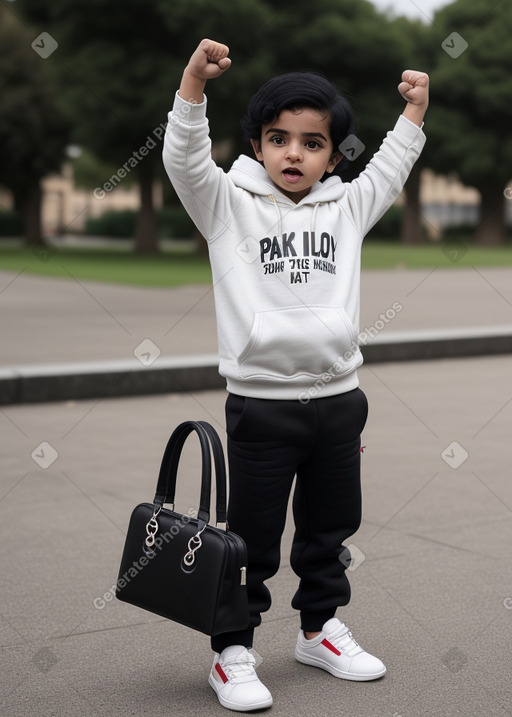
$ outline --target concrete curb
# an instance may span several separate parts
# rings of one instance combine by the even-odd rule
[[[0,369],[0,405],[5,405],[154,394],[198,391],[225,388],[225,380],[218,372],[218,356],[214,354],[173,357],[160,357],[147,367],[136,359],[26,366]],[[396,332],[378,336],[361,348],[366,364],[374,363],[454,358],[512,353],[512,325],[479,328]]]
[[[416,331],[392,332],[387,332],[378,336],[365,346],[360,346],[366,363],[454,358],[512,353],[512,325],[500,326],[420,330]]]
[[[137,360],[114,360],[95,362],[24,366],[11,369],[0,369],[0,405],[83,399],[197,391],[225,387],[225,382],[218,372],[218,356],[213,354],[200,356],[160,357],[150,366],[145,366]]]

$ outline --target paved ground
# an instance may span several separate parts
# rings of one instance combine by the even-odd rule
[[[263,661],[258,671],[275,696],[271,714],[287,717],[368,717],[501,716],[512,714],[510,659],[512,609],[512,490],[510,480],[510,429],[512,410],[509,357],[376,365],[361,369],[361,382],[370,400],[370,418],[364,434],[364,523],[352,540],[365,559],[351,574],[353,601],[340,613],[364,647],[381,657],[388,666],[388,676],[376,683],[347,683],[294,661],[293,650],[298,624],[289,602],[297,585],[288,560],[292,529],[290,520],[284,538],[282,567],[271,583],[274,603],[257,635],[255,646]],[[0,619],[2,715],[87,716],[226,715],[206,682],[211,660],[208,638],[118,601],[102,601],[116,579],[129,513],[138,502],[152,499],[162,449],[170,431],[181,419],[208,418],[222,433],[224,391],[185,395],[4,407],[0,414],[2,460],[0,514],[2,594]],[[197,501],[197,456],[188,449],[181,476],[178,506],[184,512]],[[45,469],[42,453],[56,462]]]
[[[352,540],[362,561],[350,574],[354,599],[340,613],[364,647],[385,661],[389,674],[376,683],[349,683],[295,662],[292,653],[299,623],[289,604],[297,583],[288,559],[293,527],[289,520],[284,538],[282,568],[270,584],[274,601],[257,635],[255,648],[263,660],[258,672],[275,696],[271,713],[283,717],[432,717],[512,715],[510,660],[512,608],[512,506],[510,432],[512,416],[511,358],[505,356],[455,360],[363,366],[359,377],[370,401],[370,416],[363,438],[364,522]],[[129,515],[136,503],[152,499],[163,446],[175,425],[186,418],[206,418],[224,435],[224,391],[152,397],[14,406],[0,408],[1,471],[0,476],[1,595],[0,600],[0,683],[3,715],[79,717],[230,714],[219,705],[207,681],[211,660],[208,638],[123,603],[105,600],[116,578]],[[1,274],[2,365],[126,357],[144,337],[162,341],[164,353],[210,352],[216,348],[209,287],[191,287],[176,291],[142,290]],[[397,300],[404,306],[389,329],[511,324],[512,283],[510,270],[488,270],[365,273],[362,327],[369,326]],[[190,447],[185,452],[178,505],[184,512],[198,501],[197,457]]]
[[[134,349],[148,337],[165,356],[217,352],[213,294],[210,286],[188,286],[171,290],[128,287],[77,280],[50,280],[40,277],[0,272],[0,319],[1,337],[0,366],[11,366],[95,360],[132,358]],[[380,326],[379,317],[398,303],[402,307],[385,326],[382,333],[414,329],[512,325],[512,268],[469,269],[456,269],[373,271],[362,272],[362,293],[361,330]]]

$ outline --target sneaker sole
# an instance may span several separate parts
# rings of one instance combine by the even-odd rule
[[[217,687],[217,683],[214,677],[210,673],[209,680],[209,684],[214,690],[221,705],[224,707],[235,711],[246,712],[268,708],[272,706],[273,701],[272,697],[268,700],[258,702],[245,705],[240,705],[225,698],[220,694]]]
[[[370,675],[366,674],[349,673],[337,669],[327,662],[315,657],[302,655],[301,653],[297,652],[295,654],[295,658],[298,662],[325,670],[334,676],[338,678],[354,681],[370,681],[378,679],[384,676],[386,672],[386,668],[379,672]]]

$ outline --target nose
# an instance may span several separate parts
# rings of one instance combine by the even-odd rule
[[[303,156],[302,152],[302,148],[299,142],[290,141],[287,147],[286,158],[291,161],[297,162],[302,160]]]

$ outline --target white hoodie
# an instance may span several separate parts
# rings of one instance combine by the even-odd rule
[[[164,166],[185,209],[208,242],[216,308],[219,351],[219,371],[226,379],[228,392],[257,398],[303,400],[311,396],[324,397],[350,391],[358,386],[357,369],[363,361],[358,345],[360,298],[360,252],[363,237],[397,198],[426,140],[421,129],[402,116],[365,169],[353,182],[344,182],[337,176],[315,184],[308,195],[296,204],[280,192],[259,162],[241,154],[227,174],[212,161],[205,97],[202,104],[189,104],[176,95],[173,111],[169,115],[163,150]]]

